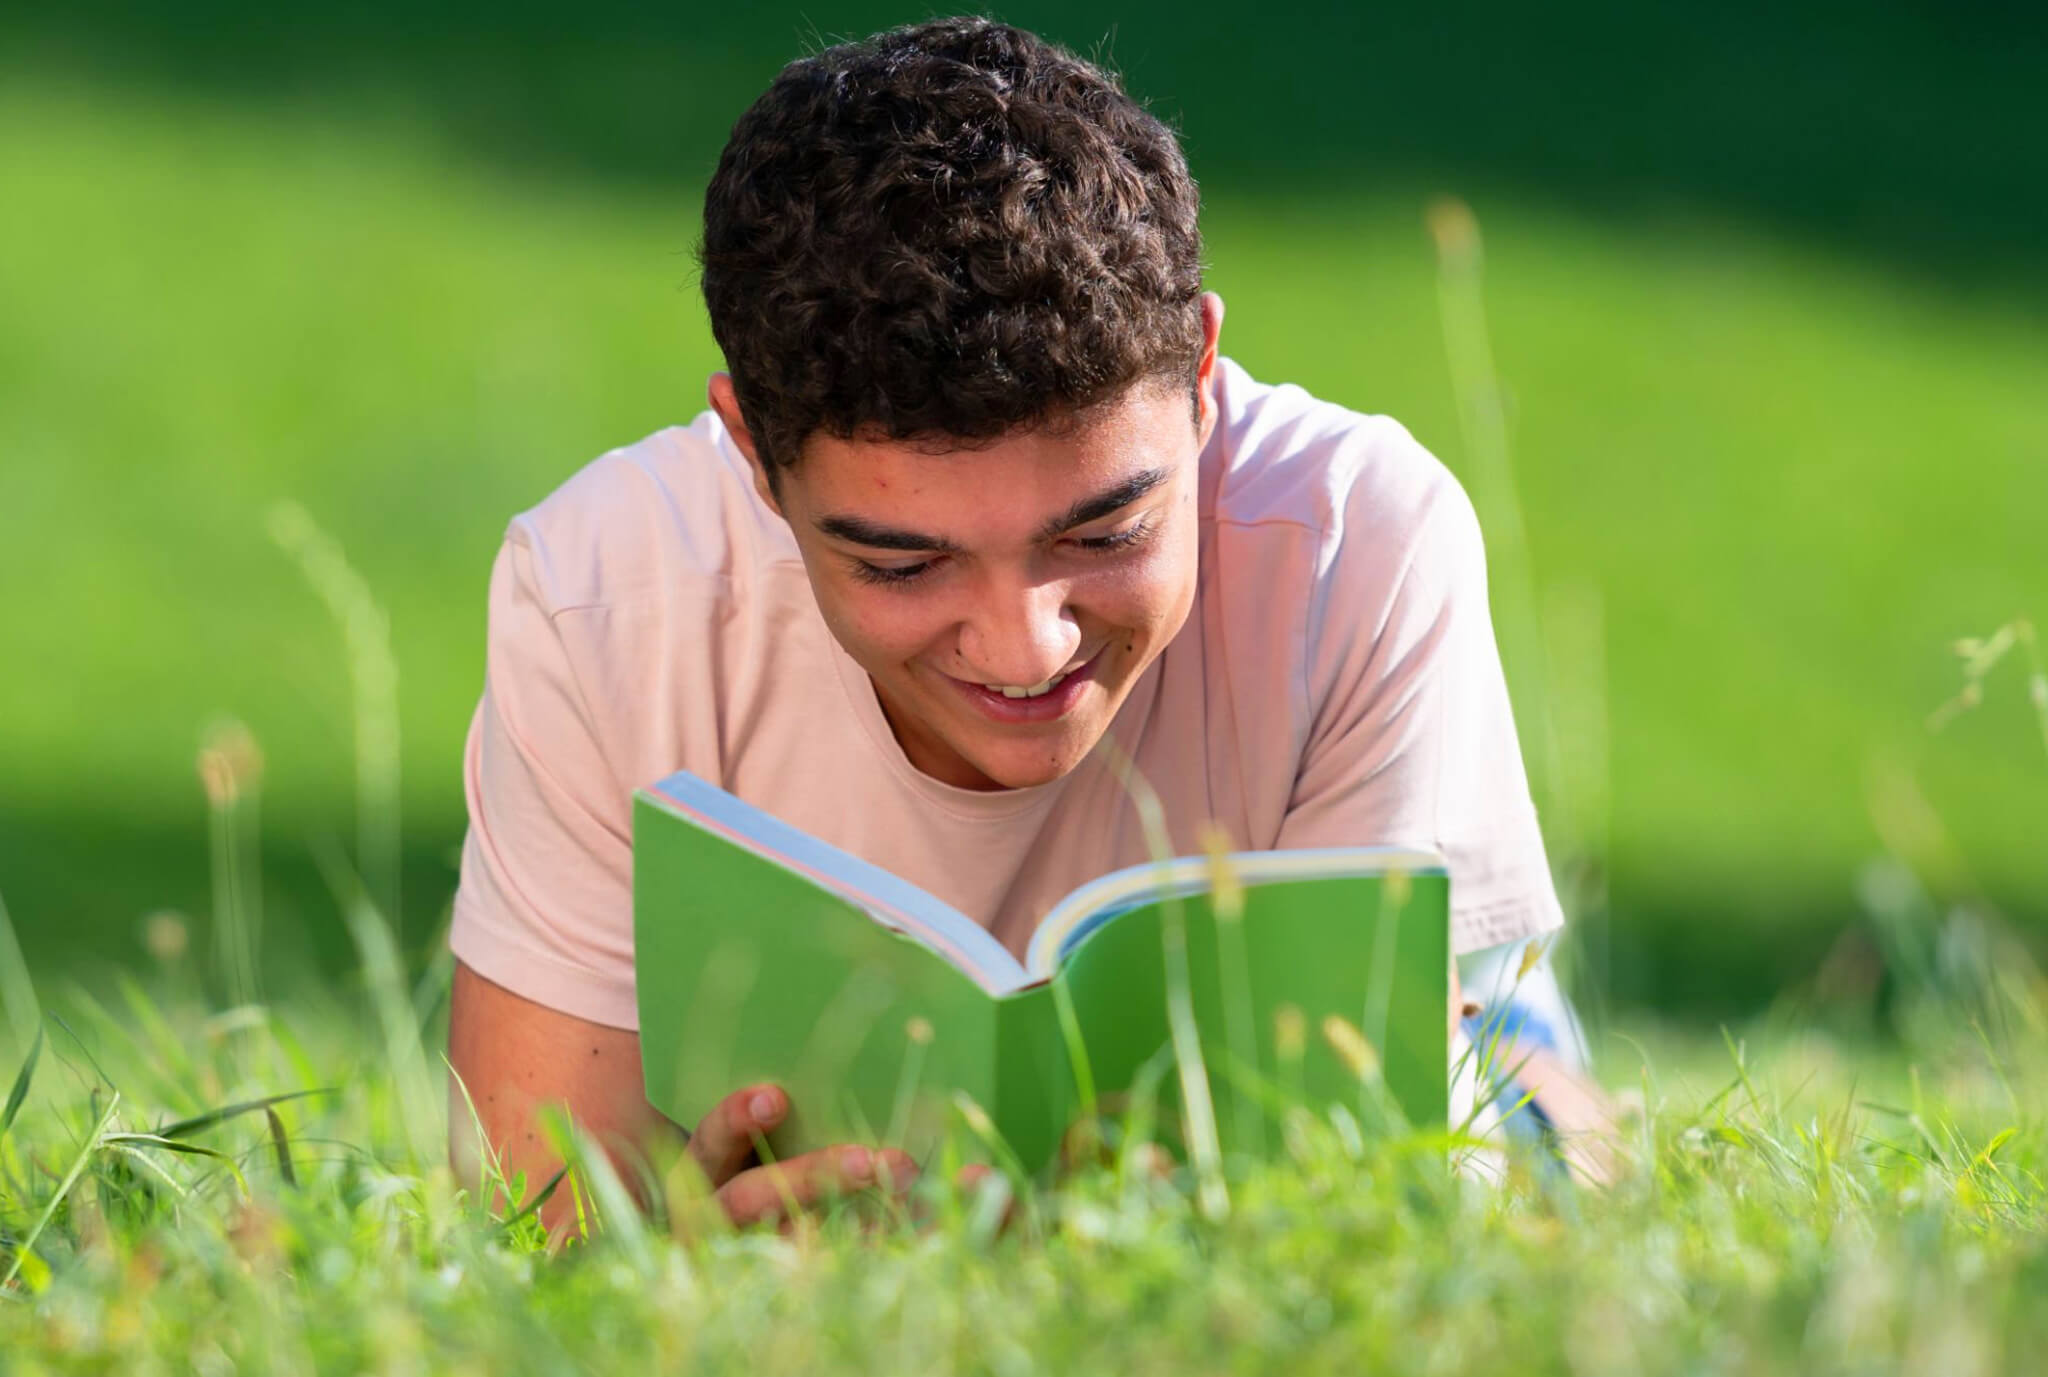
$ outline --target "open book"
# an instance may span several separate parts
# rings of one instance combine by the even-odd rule
[[[1102,1111],[1116,1111],[1142,1077],[1157,1078],[1164,1129],[1175,1122],[1168,997],[1184,987],[1201,1043],[1224,1147],[1248,1151],[1277,1140],[1267,1108],[1275,1094],[1352,1102],[1386,1093],[1412,1123],[1442,1124],[1447,1100],[1448,879],[1441,858],[1427,851],[1381,847],[1243,853],[1149,863],[1106,875],[1073,891],[1040,921],[1021,962],[974,920],[905,882],[682,771],[636,794],[634,817],[636,981],[646,1088],[650,1103],[687,1128],[730,1091],[761,1080],[783,1084],[794,1109],[770,1142],[780,1156],[837,1141],[882,1141],[918,1152],[932,1143],[963,1095],[981,1107],[1020,1163],[1033,1170],[1056,1156],[1064,1130],[1091,1097]],[[1176,933],[1185,935],[1185,982],[1169,976]],[[1376,1068],[1361,1083],[1359,1046]]]

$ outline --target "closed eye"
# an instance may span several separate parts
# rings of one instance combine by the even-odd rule
[[[1151,518],[1147,516],[1118,531],[1099,536],[1076,538],[1075,545],[1092,552],[1110,552],[1134,547],[1144,542],[1153,532],[1154,526]]]
[[[935,559],[902,566],[884,566],[857,559],[852,562],[852,571],[857,579],[865,583],[887,586],[898,586],[913,582],[924,575],[939,562]]]
[[[851,560],[851,570],[857,580],[870,585],[902,587],[920,580],[943,562],[944,555],[908,565],[880,565],[859,559]],[[1149,515],[1119,530],[1101,535],[1073,538],[1072,544],[1088,553],[1105,554],[1134,548],[1144,543],[1154,534],[1155,523]]]

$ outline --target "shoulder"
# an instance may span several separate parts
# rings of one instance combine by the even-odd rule
[[[729,591],[761,566],[797,557],[786,529],[755,493],[748,467],[715,415],[707,410],[688,425],[666,428],[590,461],[533,508],[512,519],[506,533],[507,544],[524,552],[537,593],[552,612],[614,607],[652,597],[669,597],[696,589],[709,594]]]
[[[1219,423],[1208,461],[1218,466],[1212,511],[1220,549],[1228,550],[1234,534],[1291,526],[1300,536],[1298,548],[1313,552],[1315,584],[1343,583],[1355,595],[1377,590],[1390,598],[1417,559],[1476,523],[1464,490],[1445,465],[1392,416],[1363,413],[1317,398],[1295,384],[1262,384],[1230,360],[1219,360]]]

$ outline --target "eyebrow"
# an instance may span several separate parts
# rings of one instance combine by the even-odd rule
[[[1065,514],[1048,522],[1041,530],[1040,537],[1050,537],[1109,515],[1131,504],[1168,481],[1171,473],[1165,468],[1155,468],[1135,474],[1103,492],[1076,502]]]
[[[859,516],[832,514],[816,518],[815,525],[823,534],[850,543],[870,548],[898,550],[912,552],[960,553],[960,547],[945,539],[887,526]]]
[[[939,537],[892,527],[859,516],[843,514],[830,514],[817,518],[814,524],[821,533],[845,542],[871,548],[911,552],[960,553],[962,548],[955,542]],[[1137,473],[1110,488],[1076,502],[1066,512],[1048,521],[1040,530],[1040,538],[1051,537],[1106,516],[1128,506],[1168,481],[1172,474],[1165,468],[1156,468]]]

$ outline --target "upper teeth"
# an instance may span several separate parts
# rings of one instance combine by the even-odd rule
[[[1007,698],[1015,699],[1039,696],[1051,690],[1067,676],[1067,672],[1061,672],[1031,687],[1021,687],[987,684],[982,686],[989,691],[1000,693]]]

